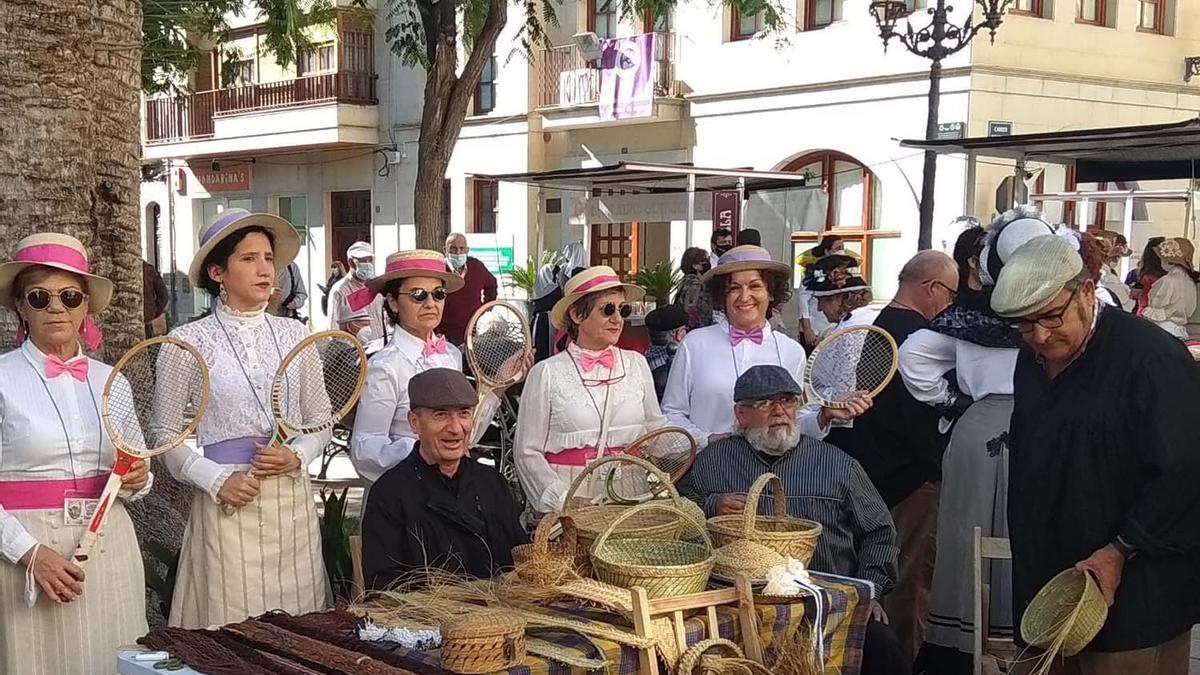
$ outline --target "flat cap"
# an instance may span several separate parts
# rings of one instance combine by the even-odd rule
[[[748,369],[736,380],[733,397],[735,402],[760,400],[770,398],[780,394],[803,395],[803,389],[785,368],[775,365],[757,365]]]
[[[474,407],[479,401],[475,390],[462,372],[446,368],[434,368],[419,373],[410,378],[408,388],[411,409],[422,408],[440,410]]]
[[[645,324],[647,329],[654,332],[668,332],[687,325],[687,312],[682,306],[671,304],[661,307],[657,308],[647,314],[645,318]]]
[[[1051,303],[1070,281],[1078,276],[1084,268],[1082,258],[1066,238],[1056,235],[1042,235],[1029,240],[1014,250],[1002,269],[991,297],[992,308],[1000,317],[1011,318],[1027,316],[1038,312]]]

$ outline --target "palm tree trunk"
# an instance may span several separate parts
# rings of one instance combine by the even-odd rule
[[[96,318],[106,337],[100,356],[111,363],[143,336],[138,195],[140,176],[140,3],[135,0],[94,0],[85,4],[55,0],[0,0],[0,50],[5,62],[0,71],[0,259],[8,259],[19,239],[34,232],[55,231],[77,236],[88,248],[93,272],[111,278],[117,288],[112,306]],[[11,312],[0,318],[0,345],[12,345],[16,322]]]

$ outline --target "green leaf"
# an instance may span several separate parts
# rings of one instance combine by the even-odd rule
[[[664,260],[652,267],[639,270],[634,277],[634,283],[646,291],[648,297],[661,302],[669,302],[671,296],[683,281],[683,273],[673,266],[671,262]]]

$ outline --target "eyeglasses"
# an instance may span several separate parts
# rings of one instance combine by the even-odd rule
[[[957,295],[957,290],[949,285],[937,279],[934,279],[927,282],[930,286],[940,286],[947,292],[951,299],[954,299]]]
[[[444,287],[437,287],[431,292],[421,288],[414,289],[409,292],[400,295],[407,295],[415,304],[423,304],[431,296],[435,301],[440,302],[444,301],[447,297],[447,293]]]
[[[757,411],[765,411],[776,405],[785,408],[798,406],[801,400],[799,396],[791,394],[784,394],[765,399],[739,402],[738,405],[751,408]]]
[[[1065,315],[1067,311],[1073,303],[1080,289],[1076,288],[1071,294],[1067,302],[1057,312],[1040,316],[1032,319],[1020,319],[1010,322],[1011,327],[1024,334],[1032,333],[1035,325],[1048,329],[1053,329],[1061,327],[1065,321]]]
[[[60,290],[57,294],[42,288],[35,288],[28,291],[25,295],[25,300],[29,307],[39,311],[46,310],[50,305],[53,297],[57,297],[61,305],[68,310],[76,309],[82,305],[87,298],[87,294],[77,289],[68,288]]]
[[[618,312],[623,319],[629,317],[632,312],[632,308],[629,304],[625,303],[618,305],[615,303],[609,302],[599,308],[604,317],[611,317]]]

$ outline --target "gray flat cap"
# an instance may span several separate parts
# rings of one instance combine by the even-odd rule
[[[411,409],[422,408],[440,410],[474,407],[479,401],[475,390],[462,372],[446,368],[434,368],[414,375],[409,381],[408,388]]]
[[[993,309],[999,317],[1010,318],[1032,315],[1046,308],[1085,267],[1079,254],[1065,238],[1057,235],[1043,235],[1031,239],[1015,249],[1001,271],[990,301]]]
[[[786,394],[803,395],[803,389],[785,368],[775,365],[757,365],[748,369],[736,380],[733,397],[735,402],[760,400],[770,398],[780,394]]]

